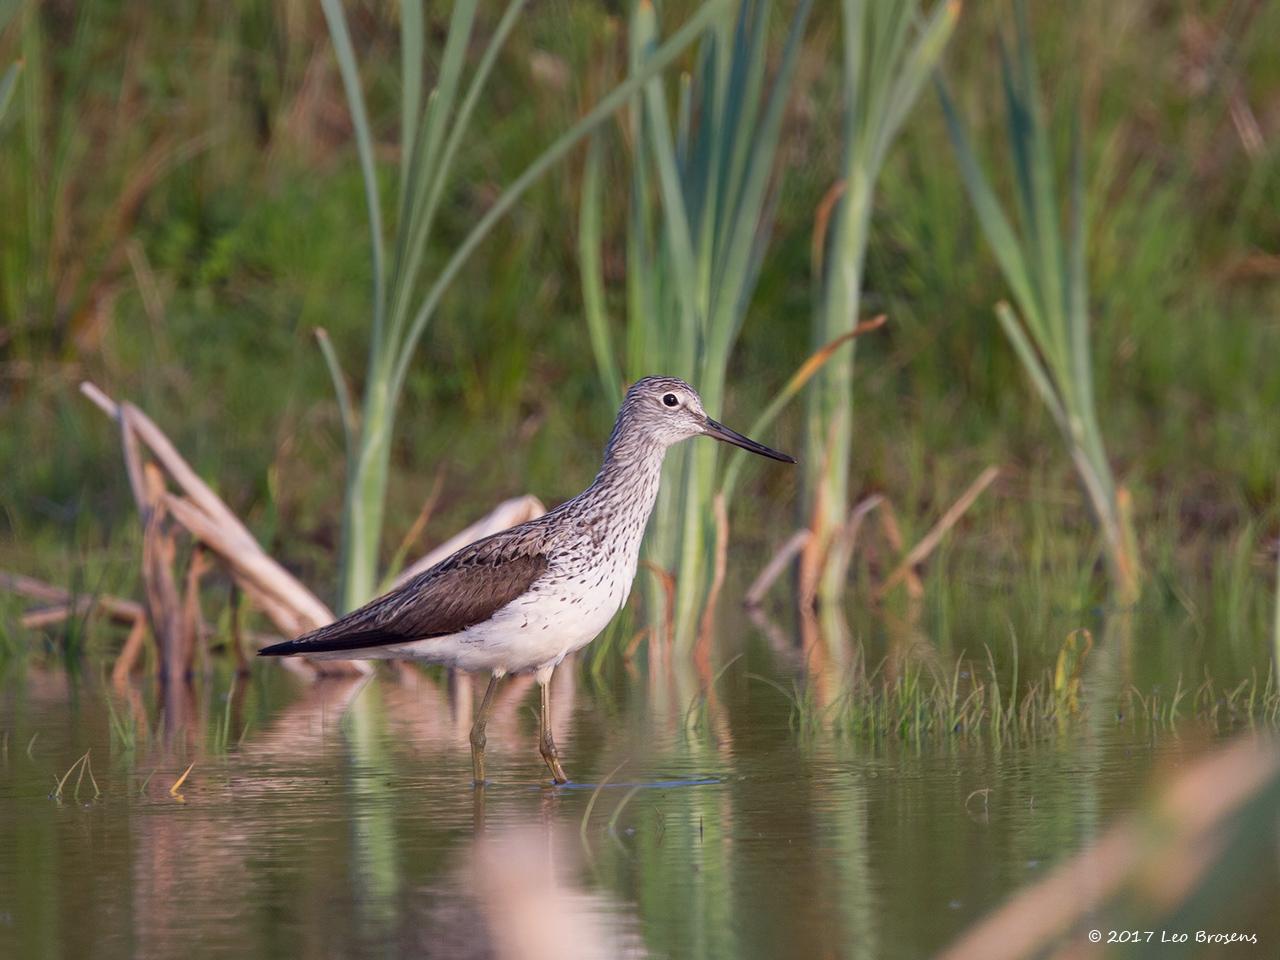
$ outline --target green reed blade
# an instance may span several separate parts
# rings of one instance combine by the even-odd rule
[[[0,122],[4,118],[15,92],[17,82],[23,67],[22,61],[11,65],[0,77]]]
[[[337,58],[351,117],[365,193],[370,235],[370,246],[373,270],[373,325],[371,333],[371,357],[377,354],[381,347],[386,300],[384,267],[385,253],[377,174],[373,153],[372,136],[355,55],[341,0],[320,0]]]
[[[602,171],[602,143],[597,135],[591,139],[583,176],[583,191],[579,221],[578,247],[583,289],[583,302],[593,354],[606,396],[616,403],[621,400],[623,389],[606,311],[601,249],[602,237]]]
[[[400,176],[401,218],[405,216],[411,171],[415,162],[413,147],[417,142],[417,125],[422,112],[425,25],[421,0],[401,0],[401,129],[400,136],[402,147]]]

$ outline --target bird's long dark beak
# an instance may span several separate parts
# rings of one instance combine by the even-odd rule
[[[798,462],[792,456],[775,450],[757,442],[707,417],[705,424],[705,434],[717,440],[735,445],[753,453],[779,461],[790,463]]]

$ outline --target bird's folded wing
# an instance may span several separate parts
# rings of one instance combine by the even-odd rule
[[[297,638],[263,648],[259,655],[309,654],[390,645],[453,634],[484,621],[526,591],[549,565],[541,538],[519,528],[513,528],[464,547],[400,587],[328,625]]]

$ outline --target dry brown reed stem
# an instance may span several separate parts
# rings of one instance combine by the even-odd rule
[[[211,565],[206,550],[198,542],[193,549],[189,561],[185,580],[180,619],[181,635],[181,649],[184,670],[189,675],[194,671],[197,648],[203,622],[199,600],[200,582]]]
[[[145,616],[139,616],[133,625],[120,652],[113,665],[111,677],[113,685],[118,688],[126,685],[134,667],[142,651],[147,631],[147,622]]]
[[[892,503],[889,499],[885,498],[880,505],[880,520],[881,530],[892,551],[900,556],[906,548]],[[907,565],[902,577],[906,584],[909,595],[913,598],[921,598],[924,593],[923,583],[912,567]]]
[[[142,491],[138,505],[144,527],[142,549],[142,577],[149,619],[157,645],[161,677],[167,684],[180,679],[181,610],[178,590],[173,571],[176,555],[176,541],[165,520],[163,497],[164,479],[159,469],[150,463],[142,465],[135,441],[126,417],[121,423],[125,441],[126,460],[132,482],[136,473],[142,479],[133,485]]]
[[[1082,938],[1085,919],[1122,896],[1136,893],[1158,908],[1172,907],[1202,878],[1221,831],[1234,813],[1280,776],[1280,762],[1275,749],[1257,738],[1244,737],[1207,755],[1185,770],[1156,797],[1150,810],[1125,819],[1045,879],[1025,889],[972,928],[940,955],[938,960],[1009,960],[1031,956],[1069,956],[1082,946],[1078,941],[1064,946],[1054,955],[1046,952],[1060,938],[1077,931]]]
[[[641,559],[640,564],[652,574],[659,582],[664,592],[664,621],[662,635],[666,647],[670,647],[674,642],[676,581],[675,576],[669,571],[646,559]],[[659,635],[655,630],[654,639]]]
[[[176,483],[192,501],[226,530],[228,536],[243,547],[251,550],[260,549],[252,535],[232,512],[183,459],[171,442],[148,416],[131,404],[118,405],[95,385],[85,380],[81,385],[81,392],[113,419],[127,418],[138,438],[149,448]]]
[[[633,634],[624,648],[623,659],[628,662],[632,660],[636,651],[641,643],[653,633],[653,628],[645,626],[639,629]]]
[[[396,579],[395,585],[399,586],[447,557],[463,546],[516,525],[546,514],[546,508],[539,499],[529,494],[503,501],[488,514],[444,542],[404,570]]]
[[[443,489],[444,467],[437,470],[427,497],[417,515],[392,555],[394,559],[391,565],[393,570],[423,534],[438,504]]]
[[[823,277],[826,244],[829,231],[830,220],[836,205],[846,191],[846,181],[842,178],[833,183],[821,199],[816,211],[814,225],[811,237],[811,251],[810,262],[813,266],[812,271],[815,277]]]
[[[723,492],[718,492],[713,499],[713,506],[716,530],[713,576],[700,624],[698,636],[695,647],[695,658],[701,666],[709,665],[709,648],[715,625],[716,608],[725,577],[727,564],[728,534],[729,530],[726,505]]]
[[[797,531],[781,545],[750,585],[744,595],[744,605],[750,608],[760,607],[765,595],[798,553],[805,547],[812,535],[811,531],[806,528]]]
[[[918,543],[910,550],[897,567],[880,585],[876,591],[877,598],[882,597],[905,579],[912,570],[926,559],[936,548],[946,534],[972,506],[977,499],[1000,475],[1000,467],[990,465],[979,475]]]
[[[851,511],[849,517],[836,534],[830,548],[827,563],[833,565],[836,572],[835,579],[842,583],[846,580],[861,528],[867,515],[885,501],[881,494],[874,494],[861,500]]]
[[[171,531],[167,533],[163,521],[167,515],[222,560],[241,587],[287,637],[333,621],[333,612],[285,569],[268,556],[248,530],[214,492],[197,475],[155,423],[132,404],[117,404],[95,385],[86,381],[80,386],[83,394],[120,424],[127,474],[144,523],[143,574],[148,593],[148,608],[161,652],[173,650],[181,629],[181,609],[171,577],[175,550]],[[325,664],[325,672],[342,671],[369,672],[367,664],[331,660]],[[143,463],[140,444],[145,446],[160,464]],[[177,497],[167,490],[166,474],[185,494]],[[289,661],[286,668],[306,669]]]

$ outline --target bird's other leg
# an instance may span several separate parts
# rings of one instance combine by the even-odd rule
[[[550,710],[549,686],[554,667],[554,665],[537,671],[536,679],[540,687],[541,702],[539,750],[549,769],[556,784],[563,784],[568,782],[559,758],[559,753],[553,738]]]
[[[486,742],[486,727],[488,716],[491,711],[495,692],[502,674],[494,672],[487,687],[470,732],[470,740],[473,764],[473,776],[475,785],[483,785],[485,781],[484,753]]]

